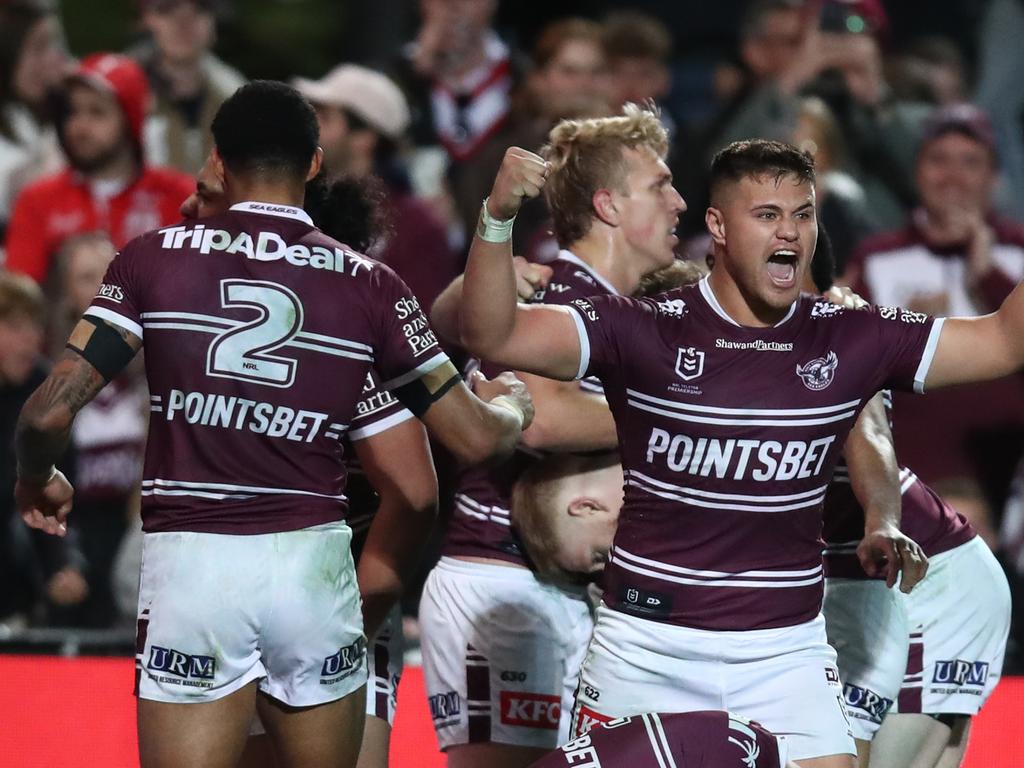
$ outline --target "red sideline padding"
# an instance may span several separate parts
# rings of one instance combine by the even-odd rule
[[[97,658],[62,659],[53,657],[0,655],[0,763],[7,768],[137,768],[133,688],[133,660]],[[1024,677],[1004,679],[975,723],[964,768],[1022,768],[1024,764],[1024,730],[1019,726],[1024,707]],[[441,768],[446,762],[437,749],[425,697],[422,673],[419,668],[407,668],[402,679],[391,756],[391,768]]]

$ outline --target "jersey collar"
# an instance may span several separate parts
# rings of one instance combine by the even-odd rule
[[[314,226],[312,219],[303,209],[286,205],[253,201],[246,201],[231,206],[230,210],[242,212],[269,215],[301,221],[309,225]]]
[[[612,295],[620,295],[620,292],[608,281],[599,274],[588,264],[570,251],[562,248],[558,253],[557,259],[571,263],[581,268]]]
[[[729,316],[719,303],[709,283],[709,276],[706,276],[698,282],[701,294],[714,312],[725,321],[730,324],[737,327],[744,327]],[[798,302],[794,301],[791,305],[785,317],[772,327],[778,328],[791,319],[796,310]]]

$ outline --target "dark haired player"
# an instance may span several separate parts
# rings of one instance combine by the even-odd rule
[[[18,505],[28,523],[58,533],[71,506],[71,487],[52,466],[77,411],[145,345],[152,414],[143,485],[144,544],[138,639],[139,744],[142,766],[234,766],[242,750],[260,688],[275,701],[259,700],[260,715],[284,764],[299,766],[354,766],[364,725],[365,641],[349,541],[341,442],[354,417],[371,363],[389,389],[464,461],[508,454],[530,416],[528,395],[513,379],[493,406],[472,396],[438,346],[415,299],[394,273],[317,231],[301,208],[305,183],[320,170],[317,122],[311,107],[291,87],[258,80],[243,87],[222,105],[212,125],[216,149],[213,157],[231,209],[220,215],[150,233],[129,243],[112,264],[91,309],[72,333],[68,350],[22,411],[18,439]]]
[[[595,630],[578,688],[576,723],[644,712],[725,708],[755,719],[790,740],[791,758],[805,768],[852,767],[854,745],[840,700],[841,687],[822,617],[821,505],[840,449],[865,402],[881,388],[922,389],[1007,375],[1024,365],[1024,289],[1018,288],[998,312],[984,318],[939,320],[893,308],[848,311],[799,292],[817,237],[813,162],[808,156],[775,141],[736,142],[717,154],[712,167],[711,205],[705,214],[717,264],[708,279],[651,301],[601,296],[564,308],[516,305],[509,245],[474,239],[467,268],[461,312],[462,332],[472,352],[514,368],[562,379],[598,375],[616,421],[626,482],[625,499]],[[488,198],[488,216],[501,222],[513,218],[523,197],[537,195],[548,170],[541,158],[510,149]],[[904,589],[919,577],[913,550],[897,528],[867,529],[868,547],[904,568]]]

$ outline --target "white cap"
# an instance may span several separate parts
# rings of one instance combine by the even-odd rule
[[[311,102],[349,110],[377,131],[391,139],[398,139],[406,130],[411,119],[406,99],[396,84],[386,76],[376,71],[357,65],[345,64],[336,67],[320,80],[297,78],[293,80],[294,87]]]

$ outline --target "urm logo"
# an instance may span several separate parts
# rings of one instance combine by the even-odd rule
[[[961,686],[967,685],[974,686],[984,686],[987,681],[989,664],[985,662],[970,662],[957,659],[946,661],[937,661],[933,678],[933,682]]]
[[[844,703],[849,707],[857,709],[867,713],[876,722],[880,722],[892,705],[893,701],[877,694],[870,690],[849,684],[845,684],[843,693]]]
[[[332,677],[350,672],[362,663],[365,654],[366,642],[361,636],[358,640],[348,646],[339,649],[337,653],[325,658],[321,672],[321,677]]]
[[[170,648],[166,648],[153,645],[151,649],[147,668],[152,671],[161,671],[184,678],[213,679],[216,665],[214,657],[203,655],[191,655]]]

